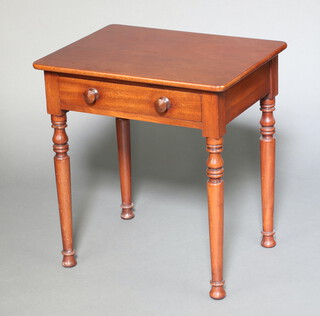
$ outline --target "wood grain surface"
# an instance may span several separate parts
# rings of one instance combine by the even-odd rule
[[[271,59],[287,47],[285,42],[224,36],[165,30],[121,25],[110,25],[35,62],[34,68],[54,72],[83,75],[88,76],[147,83],[209,91],[224,91]]]
[[[108,82],[88,80],[82,79],[65,77],[61,76],[59,82],[59,91],[61,106],[64,110],[79,110],[83,112],[91,112],[99,114],[99,110],[126,112],[159,117],[201,122],[201,95],[196,93],[158,88]],[[96,89],[99,94],[99,99],[92,105],[88,105],[84,97],[83,93],[92,88]],[[155,105],[157,100],[162,97],[167,97],[171,103],[170,109],[163,113],[158,112]]]

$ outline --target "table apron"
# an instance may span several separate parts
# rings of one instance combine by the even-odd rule
[[[256,102],[277,90],[273,78],[274,67],[278,64],[271,60],[227,90],[222,92],[208,92],[166,87],[100,80],[96,78],[89,78],[75,77],[57,73],[45,72],[47,107],[49,114],[60,115],[62,111],[75,111],[157,123],[201,129],[204,137],[221,138],[225,133],[227,124]],[[171,105],[165,113],[158,113],[154,104],[161,96],[170,99]],[[86,103],[84,93],[91,88],[97,89],[100,97],[91,105]]]

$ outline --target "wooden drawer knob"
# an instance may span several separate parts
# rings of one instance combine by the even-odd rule
[[[89,88],[88,90],[83,93],[85,102],[89,105],[93,105],[95,102],[99,97],[99,92],[94,88]]]
[[[161,114],[166,112],[171,106],[171,104],[170,100],[166,97],[160,97],[155,103],[155,108],[157,112]]]

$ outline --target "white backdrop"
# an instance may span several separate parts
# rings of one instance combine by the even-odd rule
[[[288,47],[279,57],[279,95],[276,100],[277,174],[276,206],[279,210],[277,226],[287,227],[288,237],[306,247],[319,242],[319,202],[320,150],[318,132],[319,118],[320,82],[319,78],[320,24],[320,0],[270,0],[266,1],[248,0],[239,1],[191,0],[163,0],[159,1],[143,0],[98,1],[60,0],[49,1],[39,0],[22,1],[14,0],[0,0],[0,61],[1,71],[0,82],[1,100],[0,133],[0,182],[1,196],[0,205],[2,240],[6,240],[7,233],[17,230],[14,217],[7,220],[13,206],[19,204],[29,206],[24,211],[35,220],[29,207],[37,205],[46,192],[54,192],[51,141],[52,133],[49,117],[46,113],[43,73],[32,68],[32,62],[111,23],[216,34],[287,41]],[[175,183],[175,178],[182,177],[185,185],[193,181],[194,175],[204,171],[206,153],[200,133],[182,128],[176,130],[151,124],[133,123],[133,132],[139,139],[133,140],[133,162],[137,173],[144,172],[147,179],[155,185],[160,180],[164,184],[168,181]],[[117,174],[113,119],[72,113],[69,117],[69,129],[73,176],[75,187],[94,170],[99,171],[105,163],[110,174]],[[226,176],[226,191],[228,196],[233,196],[242,184],[242,173],[249,179],[255,177],[258,170],[259,106],[255,105],[228,127],[225,144]],[[319,282],[319,272],[307,269],[305,276],[298,271],[294,278],[300,278],[300,288],[309,288],[309,282]],[[9,240],[2,245],[1,256],[10,257],[11,245]],[[310,261],[319,268],[319,254],[315,257],[309,251]],[[189,154],[195,156],[194,169],[184,157]],[[151,163],[143,166],[139,164],[141,157],[148,157]],[[156,133],[159,137],[157,149],[151,145]],[[243,283],[250,285],[249,276],[243,276]],[[168,164],[166,176],[161,176],[161,170],[165,170],[164,164]],[[310,304],[310,313],[320,306]],[[157,151],[158,161],[154,161],[153,149]],[[278,315],[275,310],[267,310],[272,315]],[[265,315],[261,310],[251,315]],[[16,247],[21,247],[21,243],[16,240]],[[169,315],[164,306],[163,315]],[[94,152],[88,159],[88,151]],[[235,268],[230,261],[230,270]],[[146,310],[139,315],[148,315]],[[194,147],[199,154],[192,153]],[[309,232],[313,232],[305,242]],[[22,223],[19,229],[24,230]],[[172,167],[179,164],[179,168]]]

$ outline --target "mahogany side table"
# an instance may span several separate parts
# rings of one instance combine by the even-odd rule
[[[260,145],[263,231],[261,245],[268,248],[275,246],[273,224],[274,202],[275,151],[274,124],[275,97],[278,93],[278,54],[287,47],[285,42],[203,34],[117,25],[110,25],[35,62],[34,68],[44,70],[46,92],[47,110],[51,117],[54,130],[53,140],[54,160],[63,246],[63,267],[72,267],[76,265],[75,253],[72,238],[72,216],[70,171],[66,117],[67,111],[77,111],[116,117],[116,123],[122,202],[122,219],[130,219],[134,217],[131,193],[130,131],[130,119],[200,129],[206,139],[207,163],[207,185],[210,243],[212,276],[210,296],[215,299],[221,299],[225,297],[223,274],[223,262],[224,174],[222,153],[223,149],[223,137],[226,131],[226,125],[244,111],[259,100],[262,112]]]

